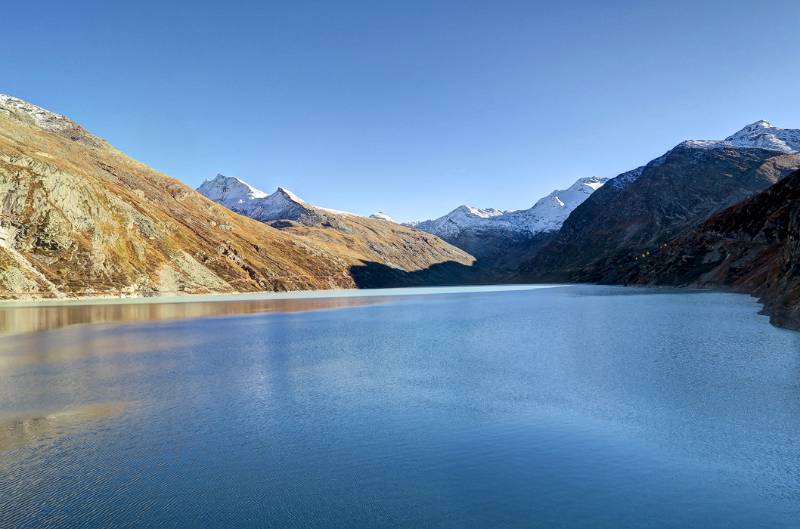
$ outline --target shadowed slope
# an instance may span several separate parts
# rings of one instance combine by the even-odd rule
[[[570,215],[556,237],[532,259],[521,267],[519,277],[525,280],[553,280],[615,282],[620,280],[626,263],[653,250],[665,242],[690,231],[711,215],[767,188],[800,165],[800,155],[755,148],[736,148],[725,145],[714,148],[698,147],[687,141],[645,166],[617,177],[593,194]]]
[[[800,329],[800,170],[756,196],[714,215],[691,234],[670,242],[645,258],[641,258],[629,267],[625,282],[635,284],[680,285],[710,287],[725,287],[759,296],[765,305],[765,310],[775,323]]]

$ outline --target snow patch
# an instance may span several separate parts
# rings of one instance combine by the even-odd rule
[[[205,180],[197,190],[206,197],[231,209],[238,207],[246,207],[247,204],[254,200],[267,197],[266,193],[250,185],[238,178],[225,176],[221,174],[217,174],[215,178]]]
[[[42,129],[54,132],[59,132],[76,127],[75,123],[65,116],[51,112],[33,104],[18,98],[8,95],[0,94],[0,112],[25,117],[35,125]]]
[[[581,178],[567,189],[554,191],[539,200],[530,209],[514,211],[503,211],[492,208],[482,209],[464,205],[437,219],[410,224],[416,228],[447,239],[457,237],[463,233],[492,231],[527,236],[558,230],[572,211],[608,180],[600,177]]]
[[[681,143],[678,147],[701,149],[710,149],[730,147],[737,148],[756,148],[786,153],[800,153],[800,129],[783,129],[774,126],[766,120],[760,120],[746,126],[739,131],[723,140],[688,140]]]
[[[396,223],[395,219],[385,213],[381,211],[378,212],[370,215],[370,218],[383,220],[391,222]]]
[[[315,206],[306,202],[296,194],[283,187],[278,187],[274,193],[268,194],[235,177],[229,177],[219,174],[215,178],[206,180],[196,190],[208,198],[240,214],[262,221],[267,221],[283,219],[296,220],[301,216],[315,210],[321,211],[336,215],[359,216],[349,212]]]

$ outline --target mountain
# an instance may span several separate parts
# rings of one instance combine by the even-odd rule
[[[240,179],[235,177],[229,177],[219,174],[213,179],[204,181],[203,183],[197,190],[206,197],[232,210],[239,212],[246,209],[253,200],[265,198],[267,194],[249,185]]]
[[[323,222],[327,214],[334,215],[356,215],[345,212],[323,208],[309,204],[287,189],[280,187],[272,194],[268,194],[251,186],[239,178],[226,176],[219,174],[214,178],[203,182],[196,190],[208,198],[238,213],[262,222],[267,222],[277,220],[287,220],[302,221],[306,223]]]
[[[375,213],[370,215],[369,217],[373,219],[386,220],[384,221],[392,222],[396,223],[395,219],[383,212],[379,211]]]
[[[354,249],[369,244],[356,236],[323,238],[303,237],[238,215],[210,200],[180,182],[135,161],[69,119],[14,97],[2,95],[0,99],[0,298],[86,296],[148,295],[158,293],[207,293],[356,287],[358,270],[371,264]],[[403,272],[422,270],[452,260],[466,267],[472,258],[429,235],[430,251],[400,263]]]
[[[629,265],[624,282],[630,284],[671,285],[727,288],[760,296],[766,311],[775,323],[800,329],[800,170],[785,178],[761,193],[714,215],[689,234],[661,246],[648,255],[642,256]]]
[[[594,193],[569,216],[558,233],[535,256],[520,267],[516,280],[614,282],[620,281],[626,270],[626,263],[639,255],[651,252],[661,244],[691,231],[711,215],[764,190],[800,166],[800,157],[793,139],[797,137],[799,131],[778,129],[760,120],[722,141],[685,141],[646,165],[620,175]]]
[[[772,126],[768,121],[760,120],[743,128],[743,129],[723,140],[724,144],[742,148],[759,148],[789,153],[795,152],[800,152],[800,130],[794,129],[783,129]]]
[[[434,234],[463,249],[492,266],[504,265],[515,261],[519,252],[529,250],[533,240],[541,240],[548,235],[558,231],[569,214],[593,193],[604,185],[607,179],[598,177],[580,178],[567,189],[554,191],[539,200],[529,209],[514,211],[502,211],[495,209],[481,209],[464,205],[437,219],[414,223],[413,227]]]
[[[336,244],[349,259],[374,267],[374,270],[360,270],[355,282],[361,286],[396,286],[402,284],[425,284],[427,280],[436,283],[457,281],[458,273],[466,274],[474,260],[472,256],[433,235],[380,218],[366,217],[343,211],[322,207],[309,203],[281,186],[272,194],[265,193],[236,178],[218,175],[212,179],[204,181],[196,191],[236,212],[292,235],[311,244]],[[439,272],[436,277],[422,273],[431,266],[447,262],[455,263],[450,269],[454,274],[451,279]],[[412,277],[395,271],[419,272]]]

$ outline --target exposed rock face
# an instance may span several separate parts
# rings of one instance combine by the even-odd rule
[[[187,186],[128,157],[64,117],[9,96],[0,96],[0,298],[118,295],[144,295],[175,292],[198,293],[355,287],[352,268],[363,265],[364,254],[353,249],[370,244],[356,235],[331,237],[299,236],[291,230],[280,230],[241,216],[209,200]],[[402,263],[421,267],[452,258],[468,265],[470,257],[434,238],[428,253]]]
[[[557,236],[532,259],[521,267],[517,279],[540,280],[619,282],[626,272],[626,263],[637,256],[651,252],[661,244],[692,230],[711,215],[764,190],[800,166],[800,155],[780,149],[770,149],[734,146],[728,140],[721,142],[685,142],[645,166],[623,174],[609,182],[576,208],[565,222]]]
[[[438,264],[452,262],[467,268],[475,261],[473,257],[433,235],[389,221],[385,218],[364,217],[347,212],[325,208],[308,203],[289,191],[280,187],[273,193],[268,195],[239,179],[218,175],[213,179],[205,181],[197,190],[202,194],[228,204],[235,211],[297,237],[311,244],[336,247],[338,253],[355,262],[378,264],[404,272],[419,272]],[[408,283],[400,278],[411,278],[406,274],[391,274],[396,282],[383,282],[387,274],[382,274],[380,286],[396,286]],[[443,277],[424,276],[439,284]],[[367,280],[359,281],[359,286],[375,286]],[[414,275],[415,284],[423,274]]]
[[[765,311],[775,323],[800,329],[800,171],[792,174],[763,192],[743,202],[714,215],[690,234],[667,243],[648,255],[640,257],[628,265],[623,281],[630,284],[672,285],[728,288],[757,295],[765,305]]]

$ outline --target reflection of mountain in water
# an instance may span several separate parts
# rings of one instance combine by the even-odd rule
[[[294,312],[351,307],[385,302],[385,298],[381,296],[366,297],[313,298],[303,299],[275,299],[169,303],[159,302],[60,305],[31,307],[20,307],[10,306],[0,307],[0,335],[18,334],[53,329],[73,325],[93,323],[125,323],[166,320],[273,312]],[[0,353],[6,348],[0,346]]]
[[[126,404],[119,402],[107,402],[73,407],[56,411],[47,412],[41,411],[9,417],[0,417],[0,454],[4,451],[49,441],[67,434],[86,423],[118,415],[124,410]]]

